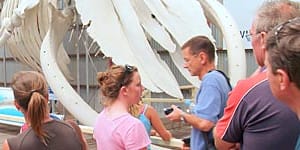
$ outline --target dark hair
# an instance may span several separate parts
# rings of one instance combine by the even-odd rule
[[[126,86],[130,84],[132,81],[133,73],[131,72],[136,72],[138,71],[136,67],[127,65],[123,66],[119,65],[114,65],[107,70],[108,71],[102,72],[98,72],[97,75],[97,79],[100,87],[101,93],[106,99],[104,102],[104,105],[109,105],[112,101],[118,97],[119,93],[120,90],[122,86]]]
[[[273,74],[276,74],[276,70],[278,69],[282,69],[287,72],[288,75],[291,82],[294,82],[300,90],[300,17],[294,19],[283,23],[275,27],[269,34],[266,45],[268,53],[268,61],[271,66],[271,70]]]
[[[40,140],[46,145],[47,134],[43,131],[42,126],[44,119],[48,114],[48,103],[47,105],[48,99],[47,101],[48,95],[48,90],[46,82],[44,78],[40,73],[33,71],[21,71],[14,74],[12,82],[12,87],[15,99],[15,102],[27,112],[28,121],[29,121],[31,127]]]
[[[192,54],[200,54],[198,53],[203,52],[207,54],[208,56],[208,60],[211,62],[213,62],[215,58],[215,48],[213,44],[207,37],[203,36],[196,36],[186,42],[181,48],[182,49],[190,48],[189,49]]]
[[[255,21],[254,21],[256,29],[255,33],[264,32],[269,32],[273,28],[280,23],[284,22],[300,15],[299,8],[299,4],[300,3],[287,0],[268,0],[270,1],[265,1],[256,13]]]

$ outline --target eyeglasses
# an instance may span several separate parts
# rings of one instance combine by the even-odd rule
[[[275,29],[276,30],[274,35],[275,35],[276,44],[278,45],[280,41],[280,35],[282,32],[282,30],[287,24],[299,22],[300,21],[300,17],[296,17],[296,18],[291,19],[287,21],[276,26]]]
[[[122,86],[126,85],[126,82],[128,81],[125,81],[126,77],[134,71],[134,67],[127,64],[123,67],[125,68],[123,76],[121,82],[120,86],[122,87]]]
[[[261,31],[253,33],[249,32],[248,36],[247,34],[246,37],[247,41],[249,41],[250,42],[254,36],[256,36],[262,33],[263,32],[268,33],[265,31]]]

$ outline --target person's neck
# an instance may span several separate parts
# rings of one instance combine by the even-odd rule
[[[291,108],[297,115],[299,120],[300,120],[300,89],[296,88],[295,86],[289,93],[290,94],[286,94],[287,98],[287,100],[289,104],[288,104]]]
[[[205,75],[210,71],[217,69],[216,68],[214,63],[209,63],[211,64],[207,64],[207,65],[203,67],[202,71],[201,71],[199,76],[198,76],[201,81]]]
[[[44,123],[54,120],[49,116],[51,115],[47,114],[44,119],[43,122]],[[25,119],[25,123],[28,125],[30,125],[30,124],[27,113],[25,113],[23,114]]]
[[[290,106],[292,110],[296,113],[299,120],[300,120],[300,96],[299,98],[300,94],[297,94],[299,95],[295,98],[288,101],[290,101],[289,104],[289,108]]]
[[[111,104],[111,105],[107,107],[107,111],[108,115],[113,117],[118,116],[127,112],[128,112],[128,106],[125,102],[125,100],[117,99]]]
[[[44,123],[48,122],[53,120],[48,113],[47,115],[44,119]]]

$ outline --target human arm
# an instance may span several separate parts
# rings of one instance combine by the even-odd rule
[[[2,148],[2,150],[10,150],[7,140],[6,139],[3,143]]]
[[[201,118],[193,114],[189,114],[184,112],[176,106],[174,105],[170,106],[173,108],[173,112],[166,116],[169,120],[174,121],[180,121],[180,119],[182,116],[186,123],[188,123],[192,126],[202,131],[208,132],[209,131],[213,128],[215,124],[213,122],[206,119]]]
[[[66,120],[66,122],[70,124],[73,128],[78,136],[82,146],[82,150],[86,150],[88,149],[88,145],[86,139],[85,139],[83,134],[80,128],[75,121],[71,120]]]
[[[226,105],[221,101],[225,101],[224,95],[222,98],[222,92],[215,81],[214,77],[213,79],[207,79],[203,81],[201,86],[197,94],[195,102],[196,102],[191,111],[192,112],[191,114],[187,113],[186,113],[180,109],[176,108],[176,106],[172,104],[172,107],[174,111],[166,117],[168,118],[172,121],[177,121],[181,119],[179,118],[182,118],[188,123],[193,126],[193,127],[205,132],[210,131],[217,121],[219,116],[222,111],[223,113],[222,105]]]
[[[238,143],[242,141],[243,137],[243,133],[245,132],[246,128],[246,124],[244,124],[249,116],[247,112],[250,110],[245,100],[244,99],[245,92],[247,92],[248,91],[246,86],[245,81],[242,80],[238,82],[236,86],[230,94],[228,98],[226,106],[224,110],[224,114],[218,121],[213,131],[213,135],[215,140],[215,145],[217,149],[230,149],[239,148],[240,146]]]
[[[241,138],[240,135],[241,137],[240,131],[241,133],[241,129],[235,126],[237,124],[235,123],[228,124],[228,120],[230,120],[232,114],[229,113],[231,108],[234,107],[234,104],[232,104],[228,103],[228,105],[225,109],[225,113],[223,117],[217,122],[216,126],[213,130],[213,134],[215,145],[218,150],[232,150],[239,149],[239,145],[238,147],[237,144],[239,142],[230,142],[227,140],[237,141]],[[224,136],[228,137],[224,139]],[[235,128],[235,130],[231,130],[234,128]],[[230,127],[225,127],[228,126]],[[222,135],[223,134],[225,135]]]
[[[229,90],[226,80],[221,80],[219,79],[224,79],[224,76],[221,76],[222,78],[213,74],[211,75],[213,76],[209,76],[205,79],[204,79],[198,92],[195,98],[196,98],[194,102],[196,104],[191,104],[190,108],[189,109],[191,114],[187,113],[182,113],[181,116],[183,116],[186,122],[190,123],[193,127],[200,129],[201,131],[210,132],[215,125],[220,116],[223,114],[224,109],[227,98],[227,93]]]
[[[232,150],[239,149],[239,146],[238,148],[236,143],[233,143],[227,142],[223,140],[219,137],[216,135],[216,132],[214,127],[213,133],[215,145],[218,150]]]
[[[148,106],[146,113],[147,119],[148,117],[150,121],[152,125],[152,126],[155,130],[160,136],[164,141],[169,141],[171,139],[172,135],[165,127],[160,118],[157,112],[152,106]]]

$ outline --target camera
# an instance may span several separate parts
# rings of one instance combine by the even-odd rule
[[[181,140],[184,142],[185,146],[190,147],[190,136],[186,136],[188,137],[185,137]]]
[[[172,107],[168,107],[163,109],[165,114],[166,115],[171,114],[169,113],[173,112],[173,108]],[[177,108],[181,109],[178,105]]]

